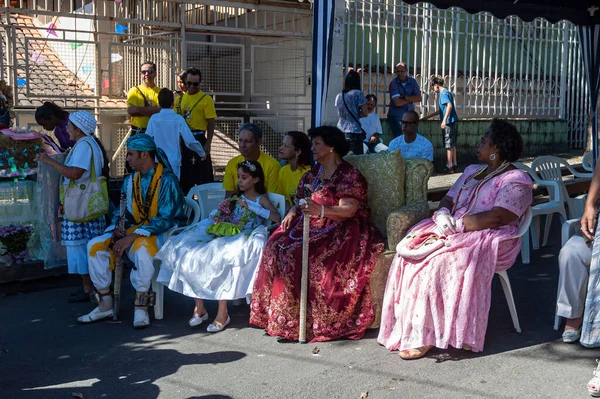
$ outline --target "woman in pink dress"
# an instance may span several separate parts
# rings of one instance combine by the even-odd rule
[[[384,299],[378,342],[390,350],[399,350],[402,359],[415,359],[424,356],[433,346],[446,349],[448,345],[478,352],[483,350],[489,311],[492,279],[495,272],[508,269],[514,262],[520,250],[520,239],[511,239],[517,231],[520,219],[532,204],[532,183],[529,177],[511,164],[520,157],[523,147],[522,138],[515,128],[506,121],[494,119],[477,148],[477,157],[484,164],[469,166],[441,202],[433,218],[424,220],[412,228],[412,234],[434,232],[447,239],[444,246],[418,260],[396,255],[389,272]]]

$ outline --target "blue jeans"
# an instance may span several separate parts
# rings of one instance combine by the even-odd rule
[[[395,137],[402,135],[402,131],[401,124],[402,116],[392,116],[388,114],[387,119],[389,125]]]
[[[349,145],[349,150],[355,155],[362,155],[364,152],[363,145],[363,141],[366,137],[366,133],[345,133],[345,138]]]

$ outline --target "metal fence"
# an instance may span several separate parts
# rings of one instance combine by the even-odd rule
[[[0,73],[15,89],[15,104],[21,125],[34,124],[33,110],[44,101],[52,101],[69,111],[83,108],[95,113],[99,120],[99,132],[112,160],[111,171],[116,177],[124,171],[125,152],[119,150],[128,131],[125,97],[128,89],[141,83],[139,68],[141,63],[149,60],[157,63],[157,86],[175,89],[175,74],[187,67],[198,67],[202,73],[202,90],[214,97],[218,114],[212,151],[213,164],[217,176],[223,171],[227,161],[237,154],[237,131],[243,122],[256,121],[265,131],[263,150],[276,157],[285,130],[305,130],[310,120],[310,98],[309,77],[312,14],[308,5],[295,4],[285,7],[203,0],[123,0],[119,2],[94,1],[39,0],[17,1],[17,8],[10,8],[10,2],[0,0]]]
[[[423,92],[423,100],[418,109],[423,116],[436,110],[436,97],[429,87],[430,77],[442,76],[450,90],[455,93],[457,110],[460,117],[564,118],[568,120],[570,145],[576,149],[585,146],[589,105],[577,32],[573,24],[566,22],[551,24],[543,19],[525,23],[514,16],[500,20],[488,14],[472,15],[458,9],[439,10],[429,4],[407,5],[399,0],[375,1],[346,0],[346,66],[362,71],[364,91],[377,94],[380,117],[388,113],[385,108],[389,102],[388,85],[393,76],[393,67],[400,61],[407,62],[410,74],[417,79]]]

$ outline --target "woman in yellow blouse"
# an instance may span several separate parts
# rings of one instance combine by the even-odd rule
[[[297,131],[289,131],[284,137],[283,142],[279,150],[279,158],[288,163],[279,170],[278,192],[286,197],[287,208],[294,204],[294,200],[297,193],[297,187],[300,179],[310,168],[310,141],[305,133]]]

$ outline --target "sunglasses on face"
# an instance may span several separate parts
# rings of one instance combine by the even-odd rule
[[[154,70],[152,69],[148,69],[146,70],[141,70],[141,74],[153,74],[154,72]]]
[[[412,125],[417,123],[418,122],[410,121],[401,121],[401,124],[404,125]]]
[[[189,81],[185,84],[188,86],[196,86],[196,87],[200,85],[200,82],[189,82]]]

